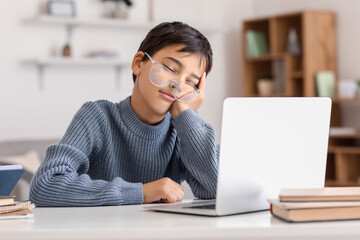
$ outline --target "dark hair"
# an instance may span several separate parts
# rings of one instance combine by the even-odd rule
[[[158,25],[151,30],[149,32],[145,38],[142,42],[138,50],[139,51],[147,52],[151,57],[155,54],[160,50],[168,46],[175,45],[186,45],[179,52],[186,52],[194,54],[198,54],[202,60],[205,60],[206,65],[205,70],[207,74],[211,71],[212,65],[212,50],[210,44],[205,36],[195,29],[184,23],[180,22],[165,22]],[[136,78],[136,74],[133,74],[133,81],[135,82]],[[144,61],[148,58],[145,55],[142,61]]]

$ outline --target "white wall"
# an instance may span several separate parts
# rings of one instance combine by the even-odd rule
[[[130,95],[132,91],[132,81],[130,68],[123,70],[121,76],[121,90],[115,88],[115,71],[109,67],[49,67],[45,72],[45,85],[43,90],[39,89],[38,75],[37,68],[22,63],[25,59],[58,55],[66,40],[66,32],[63,26],[27,24],[23,20],[36,16],[44,4],[43,0],[14,0],[12,1],[0,1],[0,34],[1,38],[0,51],[0,140],[58,138],[62,136],[76,111],[85,102],[90,100],[105,99],[117,102]],[[226,28],[228,32],[211,34],[204,32],[212,44],[214,55],[214,65],[213,70],[208,77],[206,95],[207,99],[200,112],[204,119],[213,125],[220,134],[222,102],[226,96],[239,96],[241,92],[240,81],[241,77],[240,44],[240,33],[241,19],[252,17],[252,0],[226,0],[222,1],[210,0],[154,0],[154,18],[156,22],[162,21],[179,20],[195,26],[218,26]],[[117,50],[123,59],[131,60],[147,31],[131,30],[124,30],[113,28],[102,28],[80,27],[74,30],[73,41],[73,54],[78,57],[90,50],[107,48]],[[101,0],[77,0],[78,17],[98,17],[103,14],[104,10]],[[137,0],[130,14],[130,20],[139,21],[147,21],[148,15],[148,0]]]
[[[360,6],[360,0],[294,0],[253,0],[253,12],[255,17],[305,10],[323,10],[335,12],[337,17],[337,30],[338,52],[338,67],[339,79],[360,79],[360,69],[359,65],[360,47],[360,30],[359,32],[360,16],[359,12]],[[360,129],[360,103],[342,103],[342,124],[345,126],[354,126]]]

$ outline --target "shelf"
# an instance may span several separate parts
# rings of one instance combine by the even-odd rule
[[[154,26],[154,24],[150,22],[133,22],[126,20],[122,20],[102,18],[74,18],[68,17],[70,18],[60,17],[54,17],[46,15],[40,15],[33,18],[24,20],[26,23],[47,24],[54,24],[72,26],[79,26],[102,27],[113,27],[133,29],[142,30],[148,30]]]
[[[119,59],[111,59],[93,58],[95,59],[87,58],[41,58],[37,59],[32,59],[24,60],[24,64],[34,65],[38,67],[39,77],[39,88],[42,89],[44,88],[44,72],[46,67],[51,66],[82,66],[97,67],[95,66],[102,67],[114,67],[116,72],[116,87],[119,88],[120,74],[121,68],[130,66],[130,63]]]
[[[93,58],[71,58],[59,57],[57,58],[46,58],[32,59],[26,60],[23,62],[27,64],[44,65],[65,65],[70,66],[68,65],[87,66],[128,66],[131,64],[128,62],[126,62],[119,59],[115,59]]]
[[[285,58],[287,56],[291,56],[291,54],[285,53],[280,53],[278,54],[269,54],[256,57],[248,57],[245,59],[249,62],[256,62],[267,61],[271,61],[277,59]]]
[[[360,131],[357,132],[353,134],[330,134],[329,137],[333,139],[340,138],[350,138],[348,139],[354,138],[352,139],[360,138]]]
[[[360,147],[355,147],[339,146],[330,146],[328,147],[328,151],[329,153],[340,154],[360,154]]]
[[[303,78],[303,71],[296,71],[291,73],[291,77],[296,79]]]
[[[325,182],[325,186],[328,187],[337,187],[354,186],[360,186],[360,182],[351,182],[353,181],[345,182],[341,182],[334,180],[330,180],[326,179]]]
[[[336,98],[332,99],[332,101],[334,104],[341,103],[349,103],[353,102],[355,103],[360,102],[360,97],[358,98]]]
[[[68,17],[69,18],[63,17],[54,17],[47,15],[40,15],[33,18],[28,19],[24,20],[25,23],[38,24],[63,25],[67,26],[67,27],[71,28],[79,26],[94,27],[112,27],[125,29],[132,30],[141,30],[148,31],[161,22],[150,22],[152,21],[143,22],[127,20],[108,18],[84,18],[72,17],[74,18]],[[192,25],[202,31],[212,33],[218,33],[227,32],[226,28],[222,27],[217,27],[213,26],[209,27],[207,26],[194,24]]]

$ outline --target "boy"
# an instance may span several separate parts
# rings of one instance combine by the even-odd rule
[[[169,203],[181,200],[185,192],[181,184],[184,180],[188,182],[195,197],[207,199],[215,198],[217,181],[219,146],[215,144],[215,133],[213,128],[201,119],[195,111],[204,103],[206,76],[212,68],[212,51],[209,42],[201,33],[185,24],[178,22],[160,24],[149,32],[135,55],[131,66],[133,73],[134,87],[132,95],[118,104],[103,100],[85,103],[74,117],[64,136],[59,143],[48,148],[43,162],[34,177],[30,189],[30,199],[38,206],[84,206],[117,205],[149,203],[160,200]]]

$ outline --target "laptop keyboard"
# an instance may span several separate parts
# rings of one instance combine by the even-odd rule
[[[217,205],[213,204],[209,204],[207,205],[202,205],[192,206],[182,207],[184,208],[199,209],[211,209],[215,210],[215,206]]]

